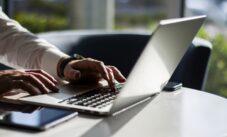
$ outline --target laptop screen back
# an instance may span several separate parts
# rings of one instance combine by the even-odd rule
[[[170,78],[180,61],[184,55],[196,34],[203,23],[205,19],[205,16],[200,16],[198,17],[186,18],[166,20],[161,21],[158,27],[154,33],[152,37],[143,51],[137,62],[131,72],[124,87],[118,97],[115,103],[123,105],[127,102],[135,101],[134,98],[139,99],[144,97],[161,91]]]

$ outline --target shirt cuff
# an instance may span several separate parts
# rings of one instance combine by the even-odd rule
[[[57,68],[58,62],[59,62],[61,58],[65,57],[69,57],[70,56],[66,54],[57,49],[53,48],[46,50],[43,55],[42,57],[41,64],[41,68],[48,73],[54,77],[58,79],[60,79],[57,74]]]

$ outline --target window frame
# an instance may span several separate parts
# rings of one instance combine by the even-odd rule
[[[185,0],[181,0],[180,13],[180,17],[184,17],[185,15]]]
[[[6,15],[9,15],[9,0],[0,0],[0,1],[2,8],[2,9]]]

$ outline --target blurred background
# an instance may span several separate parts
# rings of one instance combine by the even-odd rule
[[[209,40],[213,45],[213,49],[209,69],[208,80],[206,84],[206,91],[225,97],[227,97],[227,0],[0,0],[0,5],[2,5],[5,12],[12,18],[16,20],[33,33],[38,33],[50,31],[69,30],[76,29],[74,30],[87,29],[104,29],[109,31],[116,30],[147,31],[151,33],[159,20],[163,19],[180,17],[206,14],[208,18],[206,22],[198,34],[199,37]]]

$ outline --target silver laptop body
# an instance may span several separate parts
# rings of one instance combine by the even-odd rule
[[[107,101],[100,108],[100,104],[98,107],[96,102],[92,104],[92,100],[99,99],[102,92],[97,90],[103,90],[100,88],[96,89],[96,88],[91,89],[91,88],[72,86],[67,85],[62,86],[59,93],[53,93],[42,95],[34,96],[30,96],[19,98],[19,101],[43,106],[48,106],[76,110],[82,112],[86,112],[101,115],[105,115],[112,114],[133,105],[148,99],[152,96],[160,92],[168,81],[177,66],[188,48],[199,29],[203,23],[206,17],[204,16],[199,16],[195,17],[183,18],[176,19],[162,20],[159,24],[140,56],[129,75],[127,81],[124,85],[120,90],[120,92],[109,95],[107,91],[102,97],[102,99]],[[86,98],[81,98],[84,94],[90,94],[90,96],[86,96]],[[79,105],[81,102],[78,101],[84,101],[88,104]],[[96,90],[94,95],[91,90]]]

